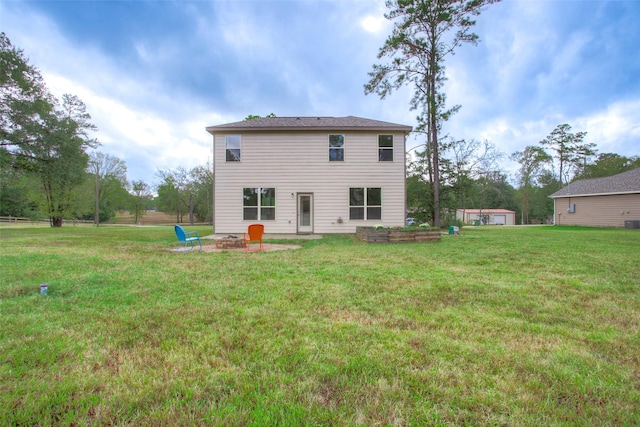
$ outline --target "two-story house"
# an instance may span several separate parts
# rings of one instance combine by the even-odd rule
[[[214,191],[214,232],[219,233],[242,233],[250,223],[263,223],[267,233],[355,233],[356,226],[382,224],[389,226],[403,225],[405,220],[405,140],[412,128],[405,125],[349,116],[345,117],[269,117],[207,127],[207,131],[213,135]]]

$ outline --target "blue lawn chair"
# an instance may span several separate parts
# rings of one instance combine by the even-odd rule
[[[202,250],[202,244],[200,240],[199,234],[196,232],[188,232],[184,230],[181,226],[176,224],[174,228],[177,237],[179,241],[178,248],[182,251],[192,250],[195,246],[196,240],[200,246],[200,250]]]

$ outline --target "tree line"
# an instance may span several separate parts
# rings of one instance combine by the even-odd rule
[[[614,153],[598,153],[596,144],[583,142],[587,132],[572,132],[570,125],[565,123],[557,126],[543,139],[509,155],[509,159],[518,163],[518,170],[511,176],[503,170],[503,161],[508,157],[488,141],[446,139],[441,145],[440,178],[442,225],[458,224],[455,218],[456,209],[509,209],[517,212],[517,222],[521,224],[535,224],[550,223],[553,218],[553,201],[549,196],[569,183],[579,179],[606,177],[640,167],[640,156],[625,156]],[[408,153],[407,188],[407,203],[411,216],[422,222],[432,222],[432,186],[427,169],[427,160],[422,151]]]
[[[33,219],[48,218],[52,227],[61,227],[65,220],[92,220],[96,225],[113,220],[117,211],[130,211],[136,223],[140,221],[148,209],[153,207],[167,213],[176,214],[176,222],[183,222],[187,213],[189,222],[212,222],[212,193],[213,173],[210,165],[199,166],[189,170],[179,167],[174,170],[158,171],[159,184],[154,187],[143,181],[128,181],[126,176],[127,168],[123,160],[97,150],[100,144],[91,134],[97,131],[83,102],[76,95],[64,94],[60,101],[49,92],[41,75],[20,49],[14,47],[5,33],[0,33],[0,216],[26,217]]]

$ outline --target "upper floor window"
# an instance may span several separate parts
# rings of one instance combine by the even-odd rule
[[[243,220],[256,221],[264,221],[275,220],[275,188],[243,188]]]
[[[378,135],[378,149],[379,161],[393,161],[393,135]]]
[[[240,135],[225,135],[226,151],[226,162],[239,162],[241,157],[241,139]]]
[[[344,161],[344,135],[329,135],[329,161]]]
[[[381,188],[349,188],[349,220],[381,220]]]

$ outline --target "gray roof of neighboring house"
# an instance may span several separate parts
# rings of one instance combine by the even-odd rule
[[[576,196],[605,195],[610,194],[640,193],[640,167],[626,172],[611,176],[602,178],[583,179],[573,182],[550,196],[552,198],[558,198]]]
[[[259,131],[320,130],[364,130],[387,131],[398,131],[408,133],[412,131],[412,127],[399,124],[363,118],[352,116],[344,117],[268,117],[212,126],[208,126],[206,129],[209,133],[222,132]]]

